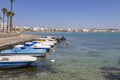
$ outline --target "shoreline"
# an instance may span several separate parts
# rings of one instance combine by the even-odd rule
[[[39,38],[39,36],[32,35],[26,34],[21,34],[18,36],[10,37],[0,38],[0,51],[4,49],[6,49],[14,46],[15,45],[23,43],[27,41],[31,41],[36,38]]]

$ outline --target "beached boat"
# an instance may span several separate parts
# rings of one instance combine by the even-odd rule
[[[13,55],[11,56],[0,56],[0,67],[1,69],[6,68],[13,68],[25,66],[30,64],[36,61],[37,59],[38,58],[27,55]]]
[[[41,43],[47,44],[48,45],[53,46],[57,44],[57,41],[55,39],[45,38],[38,38],[34,39]]]
[[[46,49],[47,52],[49,52],[51,48],[51,46],[50,45],[42,44],[38,42],[36,42],[34,41],[32,46],[31,47],[31,48],[36,49]]]
[[[2,50],[0,53],[2,55],[25,55],[38,56],[46,56],[46,49],[34,49],[30,47],[19,45],[17,46],[16,46],[12,49],[6,50]]]
[[[57,41],[58,42],[60,42],[66,40],[64,36],[47,36],[48,39],[53,39]]]
[[[45,49],[48,53],[50,51],[51,47],[50,45],[45,44],[41,44],[41,43],[37,41],[33,41],[31,42],[27,42],[23,45],[18,46],[20,45],[17,46],[20,47],[29,47],[33,49],[37,49],[35,50],[40,49]]]

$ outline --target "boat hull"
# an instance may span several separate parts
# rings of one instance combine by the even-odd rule
[[[28,55],[36,57],[45,57],[46,55],[46,53],[0,53],[0,55],[4,56],[8,56],[17,55]]]
[[[1,69],[6,68],[13,68],[22,67],[28,65],[29,65],[33,62],[0,62],[0,67]]]
[[[45,49],[47,53],[48,52],[50,51],[50,48],[40,48],[38,47],[34,48],[33,46],[33,49]]]
[[[19,51],[15,50],[14,51],[12,50],[5,50],[1,51],[0,55],[6,56],[9,55],[29,55],[37,57],[38,56],[46,56],[46,50],[44,49],[31,49],[27,48],[29,49],[24,49]]]

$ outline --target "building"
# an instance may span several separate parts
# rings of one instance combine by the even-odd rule
[[[82,32],[89,32],[91,30],[87,29],[82,29]]]
[[[3,23],[1,21],[0,26],[0,31],[2,31],[3,27]],[[7,23],[4,23],[4,29],[7,30]]]

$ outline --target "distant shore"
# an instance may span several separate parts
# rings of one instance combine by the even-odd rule
[[[6,37],[8,36],[1,38],[3,35],[2,33],[2,36],[0,38],[0,50],[4,49],[10,46],[14,46],[14,45],[28,41],[30,41],[34,39],[34,38],[38,38],[39,36],[32,35],[24,34],[14,35],[10,36]],[[5,33],[5,35],[6,35],[6,34]]]

